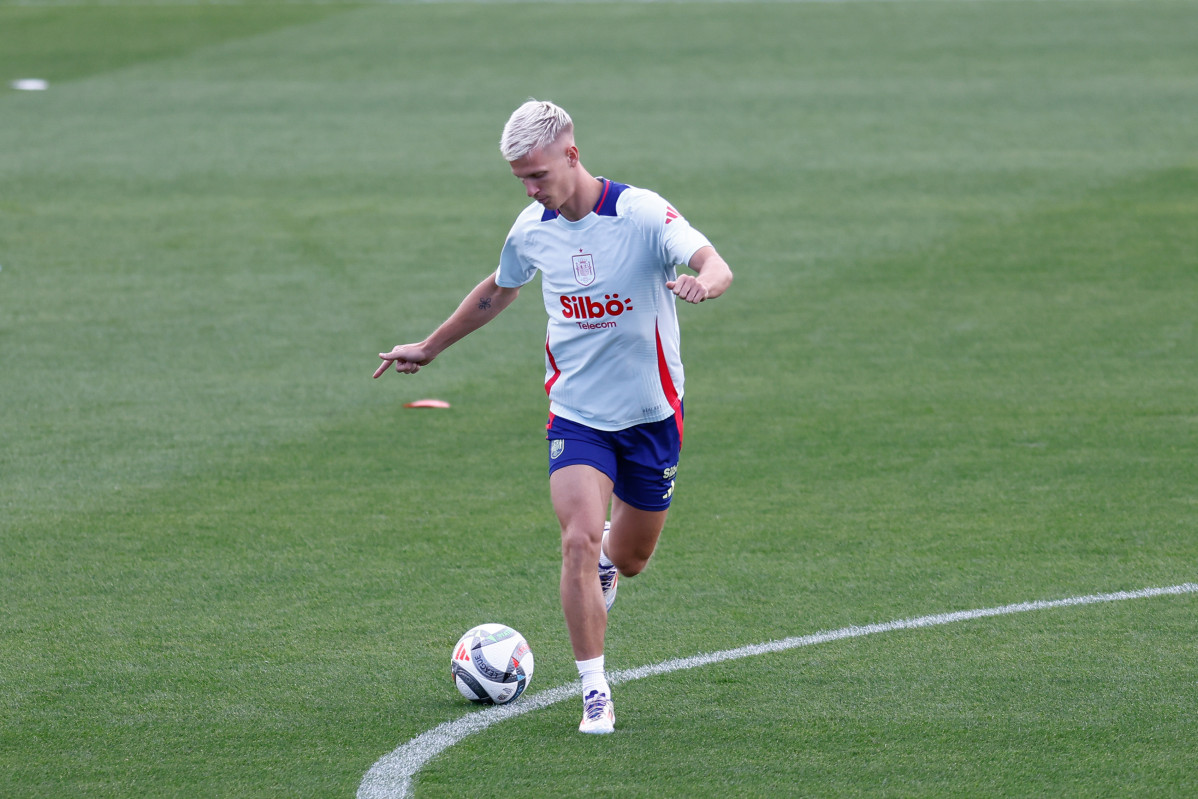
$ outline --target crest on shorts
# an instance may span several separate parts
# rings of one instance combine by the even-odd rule
[[[595,279],[595,268],[592,254],[583,253],[580,249],[580,254],[572,255],[573,268],[576,280],[580,285],[587,286],[593,283]]]
[[[550,442],[550,459],[552,460],[558,458],[563,453],[565,446],[565,439],[555,439]]]

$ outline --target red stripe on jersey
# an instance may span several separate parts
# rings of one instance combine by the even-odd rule
[[[673,382],[665,355],[659,330],[655,330],[656,344],[660,380],[667,401],[674,412],[674,417],[678,428],[680,445],[683,437],[683,418],[680,412],[681,406],[681,399]]]
[[[609,189],[611,185],[611,181],[605,180],[603,182],[603,190],[600,198],[593,208],[593,212],[598,213],[603,206],[603,204],[608,194]]]
[[[545,384],[546,393],[549,394],[554,384],[560,376],[561,372],[556,363],[549,346],[549,340],[547,338],[545,347],[549,363],[554,373]]]

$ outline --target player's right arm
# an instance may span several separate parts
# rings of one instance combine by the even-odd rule
[[[462,302],[454,313],[427,338],[421,342],[396,346],[390,352],[378,354],[383,361],[373,374],[376,379],[393,366],[396,372],[412,374],[429,363],[448,347],[491,321],[515,299],[519,292],[519,288],[502,287],[497,284],[495,275],[491,274],[477,285]]]

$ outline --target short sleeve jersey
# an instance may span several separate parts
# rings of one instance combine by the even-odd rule
[[[670,418],[681,406],[684,387],[675,296],[665,285],[676,278],[676,269],[710,242],[657,193],[603,179],[603,195],[591,214],[574,223],[534,202],[520,214],[510,231],[501,255],[495,281],[502,287],[521,287],[541,272],[544,303],[549,318],[546,345],[546,386],[552,414],[601,430],[613,431]]]

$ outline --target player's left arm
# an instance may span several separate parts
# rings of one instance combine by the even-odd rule
[[[667,282],[666,286],[678,297],[688,302],[697,303],[718,297],[726,291],[733,281],[733,274],[728,264],[711,245],[700,248],[692,257],[688,265],[696,274],[692,276],[688,274],[680,275],[676,280]]]

